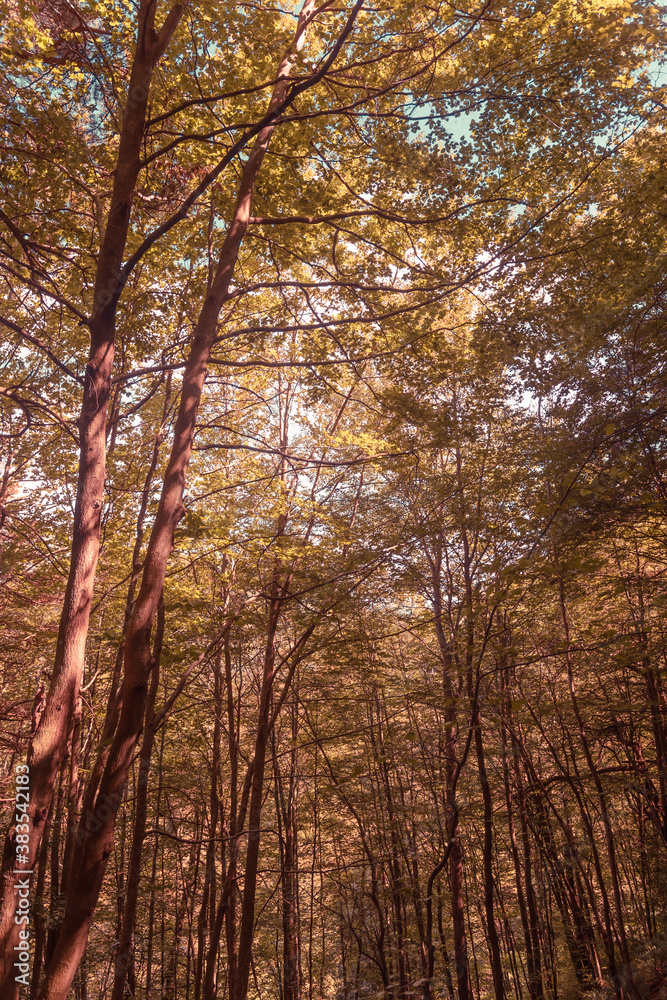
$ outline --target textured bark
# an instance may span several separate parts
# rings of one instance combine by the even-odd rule
[[[92,812],[100,783],[120,714],[120,700],[119,696],[126,637],[136,595],[136,591],[142,568],[142,549],[145,531],[145,523],[152,486],[159,459],[160,449],[166,435],[171,399],[171,390],[172,378],[170,372],[167,376],[161,421],[153,443],[151,458],[145,477],[136,525],[130,578],[126,597],[122,630],[122,639],[117,651],[109,689],[109,693],[102,732],[99,741],[99,747],[91,775],[86,787],[82,810],[86,814]]]

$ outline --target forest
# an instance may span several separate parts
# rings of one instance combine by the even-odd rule
[[[0,232],[0,803],[3,842],[0,893],[0,1000],[667,1000],[667,89],[665,8],[645,0],[303,0],[238,0],[4,0],[0,40],[2,146]]]

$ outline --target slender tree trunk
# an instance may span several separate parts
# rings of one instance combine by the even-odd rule
[[[151,864],[150,891],[147,921],[148,925],[147,934],[146,959],[145,996],[147,1000],[151,999],[153,987],[153,960],[155,933],[154,927],[155,919],[156,883],[158,856],[160,839],[156,833],[154,837]],[[162,795],[162,765],[164,754],[165,732],[164,727],[161,733],[160,748],[156,769],[158,777],[158,784],[155,808],[156,815],[160,814]]]
[[[298,814],[299,802],[297,780],[297,757],[295,745],[298,718],[295,699],[291,710],[292,748],[289,758],[289,771],[286,780],[281,772],[274,742],[274,766],[277,814],[281,853],[281,913],[283,936],[283,966],[281,990],[283,1000],[300,1000],[301,990],[300,946],[298,916]]]
[[[389,841],[386,845],[386,851],[389,861],[389,875],[394,929],[392,936],[396,943],[398,996],[404,996],[408,990],[404,920],[403,916],[402,883],[400,868],[396,817],[387,761],[387,752],[382,726],[379,692],[376,687],[374,693],[375,711],[377,718],[377,738],[375,737],[374,726],[371,719],[370,736],[373,747],[383,795],[387,810],[387,818],[389,826]]]
[[[212,890],[216,876],[215,860],[216,846],[216,834],[220,809],[220,803],[218,793],[218,784],[220,776],[221,728],[224,705],[223,699],[225,683],[222,668],[222,649],[216,657],[214,672],[214,695],[215,711],[212,747],[211,778],[209,805],[209,833],[205,858],[204,884],[202,894],[202,898],[197,925],[197,954],[195,970],[195,1000],[200,1000],[203,983],[207,920],[209,913],[215,909]],[[225,648],[229,656],[229,638],[228,633],[225,637]]]
[[[457,771],[457,761],[458,747],[456,710],[457,698],[452,677],[453,661],[450,643],[445,635],[443,623],[444,609],[440,579],[442,564],[442,552],[439,546],[434,555],[427,553],[431,568],[435,627],[442,658],[445,729],[445,778],[446,782],[445,799],[449,822],[448,836],[450,892],[455,966],[458,995],[458,1000],[472,1000],[472,994],[465,924],[465,912],[463,892],[463,862],[460,841],[458,809],[456,805],[454,782]],[[433,945],[429,935],[429,948],[432,953]],[[431,902],[429,893],[429,907]]]
[[[134,979],[134,934],[141,876],[141,861],[148,811],[148,784],[152,752],[156,733],[154,708],[159,684],[159,667],[164,630],[164,603],[161,599],[158,608],[158,619],[153,654],[155,663],[146,706],[146,723],[144,736],[139,756],[133,827],[125,890],[125,904],[123,910],[115,962],[114,979],[111,996],[112,1000],[123,1000],[126,981]]]
[[[585,759],[596,788],[604,830],[617,926],[623,970],[620,978],[615,968],[613,941],[610,934],[608,950],[610,958],[610,971],[616,992],[621,999],[625,996],[627,986],[631,993],[636,993],[626,934],[621,891],[614,839],[608,812],[607,799],[591,751],[577,695],[574,677],[571,649],[569,621],[566,608],[564,584],[558,561],[557,551],[554,543],[554,559],[558,573],[559,597],[566,646],[565,655],[570,698]]]
[[[449,1000],[454,1000],[455,995],[453,982],[451,974],[451,964],[449,952],[447,945],[443,919],[443,908],[440,894],[438,891],[437,908],[437,921],[438,933],[443,961],[445,983]]]
[[[459,497],[460,532],[463,551],[463,568],[467,616],[466,657],[466,674],[468,693],[472,709],[471,724],[473,730],[479,780],[482,794],[484,819],[483,865],[484,873],[484,902],[490,959],[496,1000],[505,1000],[505,993],[500,948],[494,911],[493,854],[493,807],[490,786],[486,770],[477,687],[478,679],[473,676],[473,658],[475,635],[473,588],[473,572],[465,497],[465,485],[462,472],[462,458],[458,443],[455,450],[456,460],[456,475]],[[457,405],[456,393],[454,395],[454,410]]]
[[[247,993],[254,933],[255,903],[259,857],[261,812],[264,793],[264,778],[266,755],[269,736],[269,723],[275,666],[275,642],[277,627],[282,605],[277,573],[274,579],[268,617],[267,636],[260,695],[257,729],[254,750],[252,783],[248,814],[247,846],[245,862],[243,894],[238,946],[238,964],[234,978],[230,979],[229,990],[230,1000],[245,1000]]]
[[[204,1000],[214,1000],[216,995],[220,937],[224,926],[225,930],[227,957],[227,980],[229,985],[236,980],[238,961],[237,906],[237,874],[240,839],[244,830],[254,767],[253,760],[248,766],[240,796],[238,785],[239,734],[235,719],[235,705],[232,678],[231,650],[227,634],[224,645],[225,679],[227,707],[228,742],[230,766],[230,795],[229,826],[226,832],[228,836],[228,863],[225,870],[223,865],[224,879],[217,907],[211,907],[211,920],[203,989]]]
[[[482,793],[484,820],[483,863],[484,879],[484,904],[495,994],[496,1000],[504,1000],[505,995],[500,948],[494,910],[493,847],[493,809],[490,786],[485,763],[480,719],[477,711],[473,723],[475,727],[474,737],[480,784]]]
[[[163,991],[163,1000],[175,1000],[178,996],[178,956],[183,926],[188,910],[188,899],[189,895],[188,880],[189,873],[194,869],[197,848],[198,844],[192,843],[187,870],[183,872],[183,884],[180,903],[176,911],[175,917],[173,939],[169,960],[167,964],[167,971]]]
[[[510,775],[508,751],[511,741],[506,725],[506,721],[511,727],[511,693],[507,677],[508,665],[503,662],[501,672],[501,680],[503,687],[503,719],[501,735],[501,741],[503,749],[503,774],[510,845],[514,868],[516,888],[525,946],[528,983],[531,1000],[543,1000],[543,988],[541,971],[541,957],[536,909],[532,884],[532,863],[522,791],[519,795],[519,809],[522,834],[523,858],[520,857],[515,826],[514,797]],[[513,759],[515,782],[519,777],[516,750]],[[527,886],[524,891],[524,878]]]
[[[568,848],[572,850],[571,834],[567,825],[558,815],[545,787],[540,781],[532,763],[527,755],[520,732],[513,734],[513,743],[521,751],[531,779],[535,786],[528,802],[524,795],[522,814],[522,835],[525,844],[528,835],[523,825],[527,822],[527,811],[531,810],[531,826],[550,875],[552,891],[562,920],[563,930],[575,973],[582,987],[603,986],[593,933],[588,912],[583,907],[571,873],[563,862],[562,852],[554,840],[546,809],[550,807],[566,837]],[[586,887],[588,896],[593,905],[598,931],[607,948],[607,942],[610,936],[610,928],[604,884],[600,890],[603,900],[604,919],[600,918],[592,885],[588,879]],[[594,866],[600,880],[599,864],[593,843]],[[518,762],[515,766],[518,775]]]
[[[50,904],[49,909],[52,919],[46,935],[45,964],[47,968],[55,948],[59,929],[59,925],[53,917],[61,912],[61,870],[61,843],[62,823],[66,791],[64,786],[65,782],[66,763],[64,760],[62,767],[55,796],[55,808],[52,827],[50,850]]]
[[[654,797],[651,793],[651,789],[647,788],[649,802],[653,805],[652,817],[666,847],[667,845],[667,727],[665,723],[665,695],[661,685],[659,673],[650,666],[648,656],[644,660],[644,671],[650,708],[658,773],[659,787],[659,808],[655,808]]]
[[[582,817],[587,824],[593,850],[605,914],[605,942],[609,963],[609,969],[616,995],[622,1000],[626,994],[626,986],[633,995],[637,992],[630,960],[623,909],[623,905],[614,840],[608,813],[607,799],[592,755],[584,721],[581,712],[574,678],[570,624],[566,604],[564,578],[554,532],[551,528],[550,535],[553,564],[557,575],[558,597],[565,644],[565,658],[570,699],[577,726],[580,741],[588,768],[595,784],[603,824],[616,918],[617,929],[623,968],[621,977],[616,968],[615,948],[606,888],[598,861],[591,825],[586,819],[582,805]],[[551,488],[547,480],[546,489],[548,503],[552,505]],[[541,424],[541,415],[538,409],[538,417]]]

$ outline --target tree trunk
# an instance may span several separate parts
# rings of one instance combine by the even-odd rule
[[[543,1000],[543,988],[541,970],[541,957],[536,909],[532,884],[532,862],[523,799],[522,789],[520,789],[518,805],[522,835],[523,859],[520,858],[515,826],[514,807],[514,799],[508,759],[508,749],[511,741],[506,724],[511,725],[511,692],[507,675],[509,667],[505,661],[501,665],[501,681],[503,689],[503,718],[501,736],[503,751],[503,774],[507,812],[508,829],[515,876],[515,882],[523,932],[526,955],[528,986],[531,1000]],[[515,782],[519,782],[518,759],[515,749],[513,760]],[[525,890],[523,882],[524,878],[526,883]]]
[[[209,803],[209,832],[205,858],[204,883],[197,925],[197,953],[195,971],[195,1000],[200,1000],[203,983],[207,923],[210,912],[215,912],[215,896],[213,891],[216,874],[215,864],[216,836],[220,807],[218,792],[218,784],[220,777],[221,727],[224,706],[223,698],[225,683],[222,667],[222,650],[215,659],[214,678],[214,702],[215,708],[211,770],[211,781]],[[229,638],[227,633],[225,639],[225,648],[228,656]]]
[[[154,708],[159,682],[159,668],[164,630],[164,603],[161,599],[158,608],[158,620],[153,652],[155,665],[151,679],[146,708],[146,726],[139,757],[133,827],[125,890],[125,904],[123,910],[116,956],[111,1000],[123,1000],[126,981],[134,979],[134,934],[141,876],[141,859],[147,819],[148,785],[152,752],[156,733]]]
[[[442,560],[441,548],[437,547],[435,555],[427,554],[431,567],[435,630],[441,650],[445,725],[445,775],[446,781],[445,802],[449,819],[448,830],[449,876],[455,967],[458,992],[458,1000],[472,1000],[472,988],[468,958],[463,891],[463,861],[460,843],[459,819],[454,782],[457,776],[457,763],[458,747],[456,710],[457,698],[452,677],[453,663],[451,645],[445,634],[443,625],[444,607],[440,579]],[[428,944],[432,953],[433,948],[431,931]],[[432,906],[429,892],[428,905]]]
[[[272,690],[275,665],[275,641],[278,622],[282,606],[280,598],[283,590],[279,587],[276,573],[272,587],[271,602],[269,608],[266,646],[264,659],[255,744],[254,749],[252,782],[248,815],[247,846],[245,864],[243,896],[238,944],[238,962],[235,975],[229,982],[229,1000],[245,1000],[248,987],[254,931],[255,905],[260,841],[260,826],[264,788],[264,777],[267,745],[270,734],[269,729]]]
[[[17,864],[30,873],[34,868],[57,776],[64,759],[77,704],[83,671],[86,643],[98,557],[105,472],[106,422],[114,355],[116,306],[120,290],[118,275],[127,240],[132,200],[139,173],[150,82],[156,64],[163,54],[181,18],[184,8],[177,4],[171,10],[158,34],[154,28],[156,3],[142,0],[138,13],[137,38],[120,135],[110,205],[96,271],[92,313],[89,321],[90,347],[83,383],[83,397],[79,420],[80,456],[69,572],[60,620],[54,667],[44,709],[30,748],[30,828],[28,852],[17,860],[15,839],[8,835],[4,846],[2,896],[0,903],[0,994],[4,1000],[16,1000],[19,989],[14,977],[13,958],[19,927],[13,922],[18,896],[11,873]]]
[[[300,945],[298,915],[298,815],[299,800],[297,781],[297,758],[295,744],[298,728],[297,724],[298,716],[295,698],[291,713],[292,749],[289,756],[289,771],[286,780],[281,773],[274,742],[274,766],[276,797],[276,807],[281,854],[281,911],[283,938],[282,1000],[300,1000],[301,992]]]

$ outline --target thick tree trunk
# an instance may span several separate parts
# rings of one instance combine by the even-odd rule
[[[499,941],[496,926],[494,908],[493,851],[493,808],[490,787],[486,770],[479,713],[475,711],[473,723],[475,730],[474,736],[479,778],[482,792],[484,819],[483,863],[484,877],[484,904],[495,994],[496,1000],[504,1000],[505,993]]]
[[[0,915],[0,995],[5,1000],[15,1000],[19,993],[12,962],[19,928],[13,920],[18,898],[11,873],[17,864],[29,872],[34,868],[57,776],[64,758],[79,694],[98,557],[105,472],[106,422],[114,355],[116,304],[120,290],[118,275],[127,239],[132,200],[139,172],[150,83],[154,67],[165,50],[185,9],[177,3],[171,10],[158,34],[154,28],[156,3],[142,0],[138,15],[137,40],[120,136],[110,206],[97,265],[90,327],[90,349],[83,382],[83,400],[79,419],[80,457],[69,572],[60,621],[54,668],[42,716],[30,750],[30,828],[28,853],[17,856],[15,839],[10,835],[6,838]]]

